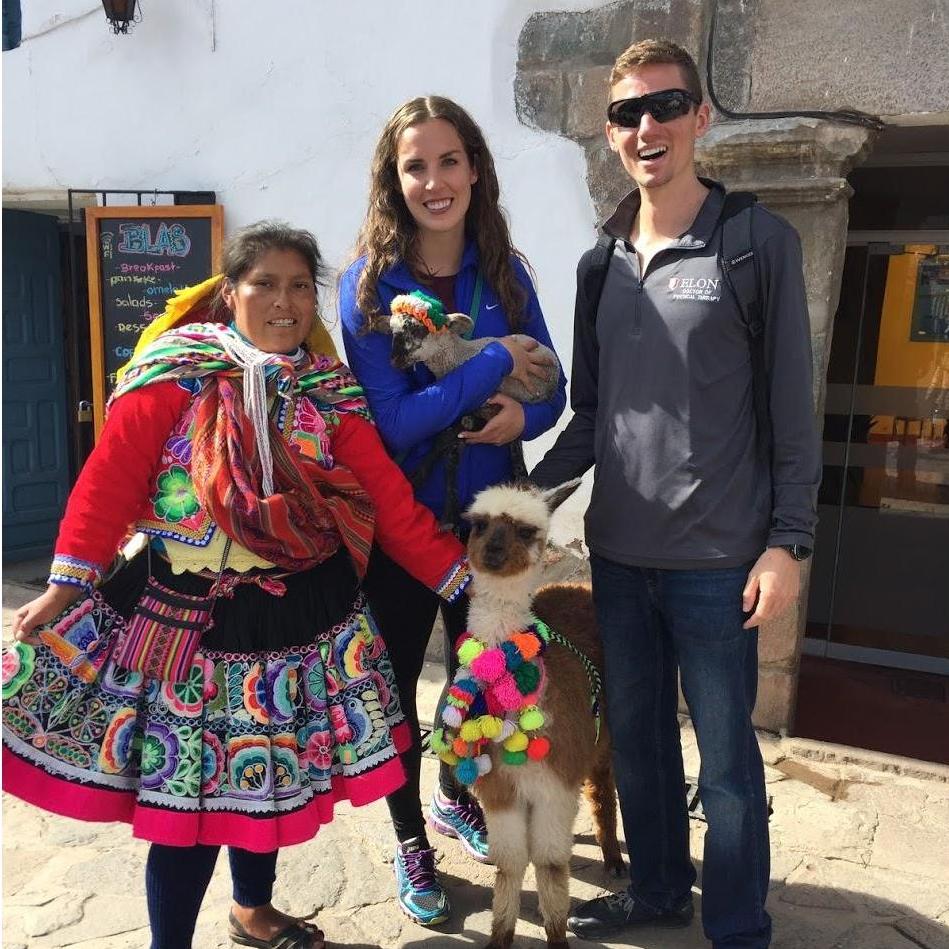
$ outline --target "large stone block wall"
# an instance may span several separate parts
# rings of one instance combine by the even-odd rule
[[[750,82],[744,104],[751,110],[852,108],[886,117],[918,115],[922,121],[927,113],[943,114],[949,122],[949,4],[942,0],[862,0],[858,4],[823,0],[744,0],[745,14],[753,24],[750,40]],[[716,51],[723,47],[716,40]]]
[[[601,135],[606,94],[605,81],[615,55],[636,39],[659,35],[673,40],[693,52],[704,79],[712,9],[717,9],[713,42],[713,82],[720,102],[731,111],[820,110],[854,109],[907,122],[949,122],[949,5],[943,0],[863,0],[858,4],[807,0],[622,0],[586,11],[537,13],[527,20],[519,40],[515,96],[521,121],[545,130],[558,131],[581,143]],[[590,104],[599,101],[591,116]]]

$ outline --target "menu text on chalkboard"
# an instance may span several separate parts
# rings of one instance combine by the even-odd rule
[[[205,280],[216,271],[223,221],[221,206],[205,206],[109,207],[87,209],[87,252],[89,260],[90,311],[96,435],[100,432],[105,403],[115,384],[117,371],[131,356],[141,332],[164,311],[166,301],[181,289]]]

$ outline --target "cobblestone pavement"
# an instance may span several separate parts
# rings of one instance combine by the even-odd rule
[[[847,749],[761,735],[770,792],[773,796],[771,910],[777,949],[949,949],[949,769],[868,755],[855,762]],[[80,946],[98,949],[141,949],[149,944],[142,876],[147,845],[131,838],[126,825],[87,824],[49,815],[3,796],[3,945],[8,949]],[[493,870],[469,861],[454,840],[433,837],[454,908],[453,921],[437,930],[424,930],[401,915],[395,902],[391,862],[392,836],[383,802],[361,809],[339,808],[336,820],[311,842],[281,852],[275,904],[301,917],[317,913],[330,945],[358,949],[433,949],[484,945],[489,928]],[[571,884],[571,897],[584,900],[616,884],[601,871],[589,813],[583,808],[577,822]],[[221,858],[202,909],[194,944],[197,949],[225,948],[229,887],[226,858]],[[645,929],[606,945],[652,949],[695,949],[706,946],[698,920],[689,930],[673,931]],[[532,871],[528,870],[516,945],[538,949],[545,946]],[[420,707],[430,715],[440,688],[438,667],[427,666]],[[36,593],[23,585],[4,585],[4,630],[9,630],[9,611]],[[697,774],[698,763],[693,732],[686,719],[682,729],[688,774]],[[700,871],[704,822],[692,821],[692,850]],[[430,795],[437,769],[434,759],[424,760],[423,793]]]

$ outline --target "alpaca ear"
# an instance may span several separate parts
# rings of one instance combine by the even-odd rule
[[[445,325],[450,331],[456,335],[461,336],[469,330],[472,326],[472,320],[468,315],[461,313],[453,313],[447,315],[445,319]]]
[[[541,492],[541,497],[547,506],[549,511],[552,512],[558,508],[563,502],[573,494],[582,482],[582,478],[576,478]]]

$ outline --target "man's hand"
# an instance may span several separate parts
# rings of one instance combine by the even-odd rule
[[[500,411],[488,421],[482,429],[476,432],[460,432],[458,437],[470,444],[481,444],[504,445],[516,439],[522,434],[525,424],[524,410],[522,404],[500,392],[489,398],[485,404],[500,406]]]
[[[798,597],[800,589],[800,563],[781,547],[768,548],[752,567],[743,592],[743,611],[748,612],[754,609],[753,613],[743,625],[743,629],[750,629],[758,626],[764,621],[773,619],[783,614]]]
[[[13,616],[12,633],[15,639],[36,644],[40,640],[32,633],[36,628],[46,624],[83,595],[82,589],[73,585],[50,584],[45,592],[16,611]]]

